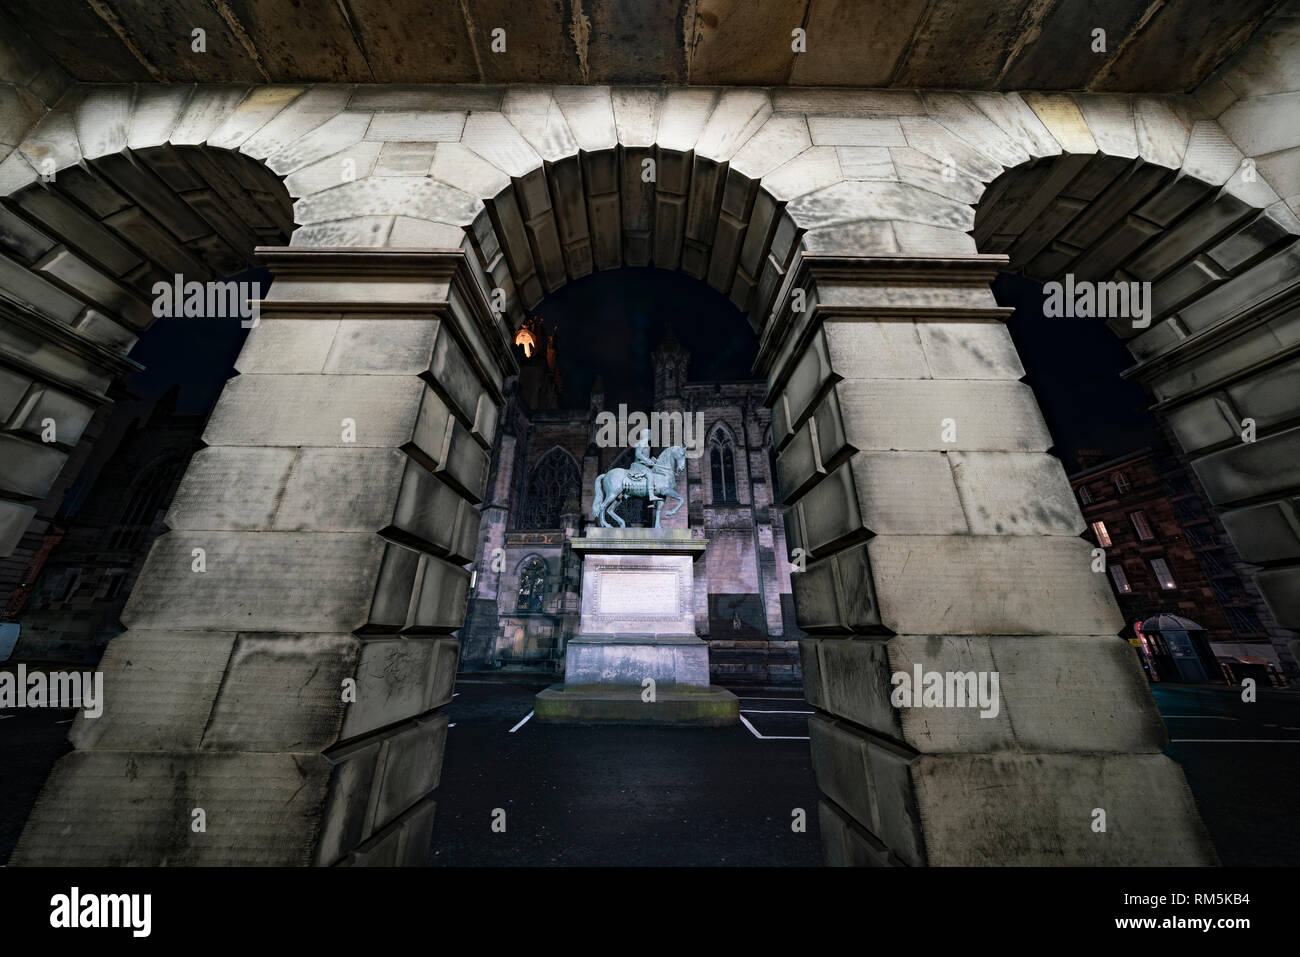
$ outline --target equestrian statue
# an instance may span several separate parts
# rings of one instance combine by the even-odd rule
[[[676,504],[666,514],[670,516],[676,513],[684,503],[684,498],[675,490],[676,474],[685,470],[686,451],[683,445],[672,446],[663,450],[657,458],[650,454],[650,429],[640,431],[635,448],[635,461],[629,468],[614,468],[597,476],[594,485],[593,517],[603,527],[612,527],[607,517],[612,517],[619,527],[626,527],[626,522],[613,507],[629,498],[646,498],[648,507],[654,508],[654,528],[660,528],[662,502],[668,498],[676,499]]]

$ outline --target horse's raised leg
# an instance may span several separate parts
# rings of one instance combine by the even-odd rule
[[[677,500],[675,505],[673,507],[667,514],[669,516],[676,514],[680,509],[686,499],[674,490],[668,490],[668,494]]]

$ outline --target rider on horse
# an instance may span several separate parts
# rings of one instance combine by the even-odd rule
[[[647,484],[647,505],[663,500],[661,496],[656,494],[655,487],[655,477],[662,474],[666,474],[658,465],[650,451],[651,430],[643,428],[638,435],[634,453],[635,461],[627,470],[629,475],[638,478],[645,477]]]

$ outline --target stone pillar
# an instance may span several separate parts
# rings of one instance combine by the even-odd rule
[[[1157,400],[1155,411],[1166,418],[1212,502],[1221,509],[1220,519],[1242,559],[1260,567],[1253,578],[1276,621],[1284,628],[1300,632],[1300,310],[1300,242],[1268,254],[1267,247],[1241,239],[1232,247],[1211,251],[1215,261],[1233,256],[1257,258],[1256,264],[1128,342],[1140,362],[1131,373],[1142,380]],[[1285,638],[1273,642],[1290,679],[1300,678],[1295,657]]]
[[[767,376],[788,542],[798,624],[812,636],[800,642],[806,698],[817,709],[810,730],[826,856],[832,864],[1209,864],[1215,857],[1180,768],[1163,754],[1167,735],[1131,649],[1115,635],[1123,624],[1102,571],[1095,571],[1083,522],[1020,364],[988,285],[1006,258],[999,256],[913,258],[800,255],[795,257],[762,340],[758,369]],[[893,675],[921,671],[998,677],[998,708],[919,706],[892,704]]]
[[[451,698],[469,578],[503,380],[514,369],[503,325],[493,313],[462,252],[282,249],[259,250],[276,278],[204,435],[208,447],[195,456],[123,616],[128,629],[104,654],[105,708],[98,720],[79,714],[69,736],[76,749],[57,762],[12,858],[15,864],[423,864],[426,860],[448,720],[439,709]]]

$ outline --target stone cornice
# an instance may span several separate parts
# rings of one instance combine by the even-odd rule
[[[991,299],[989,285],[1010,260],[1003,254],[922,257],[898,255],[846,256],[800,253],[776,296],[776,305],[763,330],[754,371],[769,378],[769,398],[789,373],[792,361],[802,355],[804,345],[828,314],[840,319],[964,321],[1003,321],[1015,311],[1011,307],[984,306],[941,295],[934,301],[889,301],[884,291],[910,288],[949,291],[958,289],[977,290]],[[838,285],[859,289],[878,288],[882,293],[880,302],[820,302],[819,287]],[[792,309],[792,294],[797,288],[806,290],[806,309],[797,315]]]
[[[1270,295],[1251,302],[1212,326],[1192,334],[1161,353],[1139,362],[1121,372],[1122,378],[1146,381],[1194,363],[1200,358],[1223,349],[1227,343],[1272,321],[1300,304],[1300,279],[1288,286],[1274,291]],[[1195,390],[1157,404],[1156,409],[1180,403],[1217,389],[1226,383],[1246,376],[1258,369],[1275,364],[1296,352],[1300,347],[1291,347],[1277,351],[1247,364],[1227,375],[1208,380]]]
[[[30,331],[46,342],[87,362],[91,367],[100,369],[116,378],[125,377],[140,370],[144,367],[125,355],[86,337],[70,326],[58,322],[0,298],[0,319]],[[0,349],[0,354],[6,363],[21,367],[36,378],[59,386],[59,388],[98,404],[109,401],[105,393],[87,387],[50,372],[37,364],[27,362],[23,357]]]
[[[269,296],[262,300],[261,310],[265,318],[278,318],[277,313],[318,315],[354,312],[382,318],[448,318],[460,337],[469,342],[483,340],[504,377],[519,372],[510,345],[505,319],[493,312],[478,281],[473,276],[464,249],[424,249],[257,247],[254,255],[270,269],[276,281],[307,281],[333,284],[380,279],[411,282],[413,292],[416,284],[443,285],[447,290],[446,296],[398,296],[379,299],[341,296],[305,299],[275,297],[276,282],[272,283]],[[451,305],[454,298],[464,303],[468,316]]]

